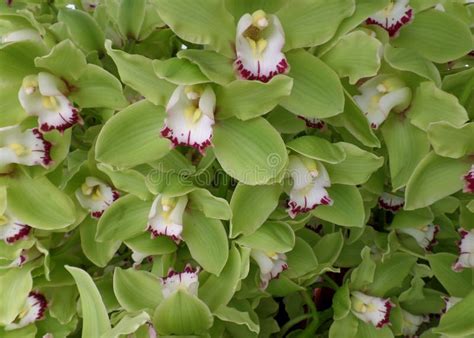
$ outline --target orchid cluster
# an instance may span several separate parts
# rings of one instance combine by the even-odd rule
[[[273,0],[1,0],[0,9],[0,337],[13,338],[216,337],[424,337],[468,337],[474,334],[474,68],[473,50],[474,5],[464,0]]]

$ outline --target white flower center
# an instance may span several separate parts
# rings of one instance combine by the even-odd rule
[[[84,195],[89,196],[92,200],[97,201],[104,199],[103,198],[103,194],[102,196],[101,190],[99,185],[90,186],[86,183],[84,183],[81,187],[81,189]]]
[[[17,156],[24,156],[30,153],[28,149],[24,146],[22,144],[16,143],[13,143],[8,145],[8,147],[14,151]]]

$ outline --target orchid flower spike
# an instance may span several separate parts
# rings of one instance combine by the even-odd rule
[[[385,325],[390,323],[389,319],[391,310],[394,305],[389,299],[384,299],[379,297],[375,297],[367,295],[358,291],[351,292],[352,313],[358,318],[366,323],[370,323],[379,329]]]
[[[461,271],[465,268],[474,268],[474,229],[467,230],[462,228],[458,230],[462,239],[458,242],[459,256],[457,260],[453,265],[453,270],[457,272]]]
[[[428,321],[429,320],[428,316],[418,315],[414,315],[411,313],[402,309],[401,311],[402,315],[402,332],[403,336],[408,337],[417,337],[416,334],[420,327],[423,323]]]
[[[16,320],[12,323],[6,325],[5,330],[13,330],[21,328],[26,326],[36,321],[40,320],[44,318],[48,303],[46,299],[42,293],[31,291],[28,296],[25,304],[22,310],[18,315]]]
[[[176,242],[179,243],[182,239],[181,235],[183,230],[183,216],[188,200],[186,195],[178,197],[169,198],[159,194],[155,199],[152,205],[148,218],[148,224],[146,230],[150,232],[153,238],[160,236],[165,236],[169,237]]]
[[[177,272],[172,269],[169,270],[167,277],[161,278],[162,288],[162,292],[164,299],[169,297],[179,290],[184,290],[192,295],[197,296],[198,289],[199,285],[198,275],[200,268],[193,269],[191,265],[187,264],[183,271],[184,272]]]
[[[382,193],[378,200],[378,203],[379,207],[385,210],[390,211],[393,213],[395,213],[401,209],[404,205],[405,201],[403,197],[400,197],[396,195],[384,192],[385,193]]]
[[[252,249],[250,254],[252,258],[256,261],[260,269],[261,290],[266,288],[271,280],[279,277],[280,273],[287,269],[288,267],[286,255],[282,253],[270,252],[265,252],[260,250]]]
[[[41,165],[45,167],[49,166],[52,162],[51,153],[52,144],[44,138],[43,134],[36,128],[32,129],[22,130],[19,125],[0,128],[0,168],[12,164],[19,164],[29,166]]]
[[[468,171],[466,175],[463,176],[464,184],[463,192],[468,193],[474,193],[474,165],[472,165],[470,170]]]
[[[216,102],[216,98],[213,90],[210,85],[204,86],[200,85],[188,86],[180,85],[174,91],[166,107],[167,115],[161,134],[162,136],[171,140],[174,146],[183,145],[190,146],[204,153],[205,149],[210,146],[213,133],[214,117]]]
[[[28,115],[38,116],[39,126],[42,131],[50,131],[55,129],[62,132],[71,127],[75,124],[81,122],[78,109],[74,107],[72,103],[64,94],[67,90],[66,85],[61,79],[49,73],[42,72],[37,75],[30,75],[25,77],[19,91],[18,96],[21,105]]]
[[[361,95],[354,96],[354,99],[367,118],[372,128],[377,129],[386,119],[391,111],[400,112],[404,111],[409,105],[411,101],[412,95],[411,89],[407,87],[405,83],[396,77],[389,75],[379,75],[364,83],[359,88]]]
[[[82,207],[90,211],[92,217],[96,218],[100,218],[104,212],[115,200],[119,198],[119,193],[110,186],[101,180],[94,177],[87,177],[81,187],[76,190],[75,194],[77,199]]]
[[[366,20],[366,24],[374,24],[379,26],[385,29],[389,34],[392,37],[396,36],[401,27],[407,24],[412,20],[414,16],[413,9],[409,5],[409,0],[391,0],[389,4],[385,8],[371,16]]]
[[[431,224],[417,228],[401,228],[396,230],[400,233],[406,234],[414,238],[419,246],[424,249],[429,251],[437,243],[436,239],[436,235],[439,231],[439,226]]]
[[[329,175],[321,162],[299,155],[291,155],[289,161],[289,169],[290,175],[293,181],[293,185],[290,192],[290,198],[288,204],[288,213],[293,219],[297,214],[307,212],[314,209],[319,205],[332,205],[333,202],[329,196],[326,188],[331,186]]]
[[[258,80],[264,82],[270,81],[275,75],[287,73],[289,69],[286,57],[282,52],[285,42],[285,35],[281,23],[277,16],[267,14],[262,10],[258,10],[251,14],[247,13],[242,16],[237,24],[236,47],[236,58],[234,66],[240,78],[250,80]]]
[[[9,32],[1,36],[0,37],[0,43],[18,42],[23,41],[27,41],[42,42],[42,38],[40,34],[37,30],[30,28],[23,28],[25,29],[21,29]]]

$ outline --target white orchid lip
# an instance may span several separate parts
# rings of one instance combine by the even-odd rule
[[[204,153],[205,149],[210,146],[213,133],[214,117],[216,102],[215,94],[210,85],[204,86],[200,85],[188,86],[180,85],[174,91],[166,107],[167,114],[161,134],[164,137],[169,139],[175,147],[181,145],[193,147],[201,153]]]
[[[300,115],[298,115],[298,119],[299,118],[306,122],[305,123],[308,128],[321,129],[323,129],[324,128],[326,124],[323,120],[316,118],[311,118]]]
[[[451,296],[452,297],[443,297],[443,299],[445,303],[445,307],[442,312],[444,313],[448,312],[451,308],[462,300],[463,299],[459,297],[455,297]]]
[[[45,317],[45,312],[48,306],[48,303],[44,295],[38,292],[31,291],[28,296],[25,306],[21,313],[18,315],[17,322],[11,323],[5,326],[5,330],[11,330],[18,329],[26,326]]]
[[[314,209],[319,205],[332,205],[333,202],[325,188],[331,187],[329,176],[324,166],[318,161],[299,155],[290,155],[289,169],[290,175],[293,181],[293,185],[290,192],[287,211],[292,218],[301,213],[305,213]]]
[[[30,166],[41,165],[44,167],[48,167],[52,162],[51,152],[52,144],[44,138],[43,134],[36,128],[24,130],[22,131],[19,125],[0,128],[0,167],[12,164],[18,164]]]
[[[153,203],[148,218],[148,224],[146,230],[150,232],[153,238],[160,236],[166,236],[178,243],[182,240],[183,222],[183,216],[188,200],[186,195],[178,197],[170,198],[158,194]]]
[[[12,244],[19,240],[20,240],[28,236],[31,231],[31,227],[21,222],[17,219],[10,215],[5,212],[2,216],[0,213],[0,240],[4,240],[8,244]]]
[[[453,270],[457,272],[461,271],[465,268],[474,268],[474,229],[467,230],[462,228],[458,230],[462,239],[458,242],[459,256],[455,263],[453,265]]]
[[[415,337],[418,330],[421,325],[429,320],[428,316],[418,315],[414,315],[411,313],[402,309],[401,311],[402,313],[403,324],[402,325],[402,334],[406,337]]]
[[[81,4],[84,10],[88,11],[92,11],[96,9],[99,4],[100,1],[98,0],[81,0]]]
[[[197,296],[198,289],[199,285],[198,274],[200,270],[199,267],[193,269],[191,265],[187,264],[182,272],[177,272],[173,269],[169,270],[167,277],[161,278],[162,288],[162,293],[164,298],[167,298],[179,290],[184,290],[192,295]]]
[[[439,231],[440,227],[438,225],[431,224],[418,228],[403,228],[397,229],[398,232],[406,234],[414,238],[419,246],[424,249],[430,251],[433,247],[433,246],[437,244],[436,236]]]
[[[353,97],[359,107],[367,118],[372,128],[376,129],[385,121],[392,110],[396,112],[401,112],[408,108],[412,96],[411,89],[407,87],[403,81],[396,77],[389,75],[379,75],[362,84],[359,88],[361,95],[357,95]]]
[[[38,31],[35,30],[31,28],[25,28],[23,29],[17,30],[9,32],[5,34],[0,37],[0,42],[3,43],[16,42],[23,41],[27,41],[31,40],[32,41],[41,42],[42,38]]]
[[[474,165],[472,165],[470,170],[468,171],[466,175],[463,176],[464,184],[463,192],[468,193],[474,193]]]
[[[113,202],[119,198],[119,192],[115,190],[104,182],[94,177],[87,177],[81,187],[76,190],[75,194],[77,199],[83,208],[88,209],[90,212],[92,217],[96,218],[100,218],[105,211]]]
[[[264,82],[270,81],[274,76],[288,72],[289,66],[286,57],[282,52],[285,42],[285,35],[280,21],[276,15],[270,15],[261,10],[257,10],[252,14],[247,13],[242,16],[237,24],[236,47],[236,59],[234,63],[234,67],[240,78],[250,80],[258,80]]]
[[[367,19],[366,22],[368,24],[374,24],[379,26],[383,28],[388,32],[390,37],[396,36],[401,27],[409,23],[414,17],[413,10],[408,4],[410,0],[395,0],[390,2],[388,6]]]
[[[358,318],[366,323],[370,323],[379,329],[385,325],[390,323],[389,319],[391,310],[395,305],[388,299],[384,299],[379,297],[375,297],[367,295],[358,291],[351,292],[352,313]]]
[[[30,75],[24,78],[23,82],[18,94],[18,98],[21,105],[28,115],[38,116],[39,125],[41,130],[47,132],[55,129],[62,132],[76,124],[82,121],[79,115],[79,111],[64,94],[67,90],[66,83],[59,78],[49,73],[42,72],[37,75]]]
[[[396,195],[384,192],[384,193],[379,197],[378,202],[379,207],[385,210],[395,213],[401,209],[404,205],[405,201],[403,197],[400,197]]]
[[[260,250],[252,249],[251,254],[252,258],[256,261],[259,266],[260,270],[261,289],[266,289],[270,281],[270,280],[278,278],[280,274],[288,268],[287,259],[286,255],[282,253],[272,252],[265,252]]]
[[[133,267],[136,268],[137,268],[142,264],[143,260],[148,259],[146,260],[152,261],[152,257],[150,255],[137,251],[133,251],[131,257],[134,263],[133,262]]]

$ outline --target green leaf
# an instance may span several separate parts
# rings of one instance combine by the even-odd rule
[[[421,56],[416,49],[400,48],[395,48],[387,43],[384,52],[384,59],[390,66],[398,70],[412,72],[428,80],[433,81],[438,87],[441,83],[441,78],[438,70],[433,63]]]
[[[151,238],[150,233],[146,232],[140,235],[127,240],[124,243],[130,248],[134,251],[139,252],[146,255],[163,255],[172,253],[176,251],[177,247],[174,241],[167,237],[162,236],[155,238]]]
[[[284,274],[290,278],[296,278],[301,277],[307,274],[316,270],[318,266],[318,262],[316,257],[312,249],[307,242],[300,238],[296,237],[295,245],[292,251],[288,252],[286,255],[287,257],[288,269]]]
[[[151,208],[152,201],[143,201],[133,195],[127,195],[120,198],[116,201],[108,208],[106,210],[99,220],[98,224],[96,237],[99,241],[122,240],[126,240],[145,232],[147,225],[149,212]]]
[[[290,96],[282,100],[281,105],[294,114],[308,117],[325,118],[340,114],[344,108],[344,97],[343,88],[336,73],[319,59],[304,50],[298,50],[286,54],[291,68],[289,74],[293,79],[293,88]],[[332,1],[331,4],[339,3],[337,1]],[[299,19],[294,20],[299,21]]]
[[[131,167],[156,160],[162,157],[168,153],[170,149],[170,144],[169,140],[162,138],[159,133],[162,127],[165,116],[165,112],[163,108],[155,105],[147,101],[141,101],[132,105],[121,111],[109,120],[102,129],[98,137],[96,145],[96,158],[98,161],[123,168]]]
[[[410,210],[401,210],[395,214],[395,217],[390,225],[393,229],[406,228],[417,228],[425,226],[430,224],[434,221],[434,216],[430,209],[431,208],[420,208],[422,209]]]
[[[431,151],[418,165],[409,180],[407,184],[405,196],[405,204],[404,209],[411,210],[425,207],[437,201],[462,189],[463,185],[462,176],[466,174],[469,169],[470,165],[464,162],[439,156]]]
[[[349,283],[344,283],[344,285],[337,289],[334,295],[333,302],[334,318],[336,321],[347,317],[350,312],[351,308],[351,301],[350,296]]]
[[[293,293],[301,291],[305,291],[305,288],[299,285],[288,278],[281,275],[277,278],[275,278],[270,281],[268,287],[264,290],[269,293],[275,297],[285,297]]]
[[[328,163],[325,164],[325,168],[327,169],[331,182],[338,184],[347,184],[354,185],[366,183],[372,174],[383,165],[384,161],[383,157],[378,157],[372,153],[361,149],[350,143],[340,142],[336,144],[346,153],[345,159],[341,162],[336,164]]]
[[[220,85],[225,85],[235,80],[236,76],[233,67],[233,60],[213,51],[209,50],[188,49],[179,51],[177,54],[178,58],[186,59],[196,64],[204,75],[212,81]]]
[[[353,136],[364,145],[368,147],[380,147],[380,140],[375,136],[374,132],[370,126],[366,117],[348,92],[344,90],[345,96],[345,105],[343,113],[333,117],[328,120],[328,123],[343,127]]]
[[[195,189],[189,193],[189,197],[192,203],[196,206],[198,210],[202,211],[204,215],[210,218],[214,218],[224,220],[229,220],[232,216],[232,212],[230,207],[228,203],[225,199],[216,197],[211,194],[207,189]]]
[[[94,218],[88,216],[79,226],[81,239],[81,246],[84,253],[86,257],[96,265],[100,267],[105,267],[112,258],[122,243],[119,241],[109,239],[105,241],[101,242],[97,242],[95,238],[97,229],[97,220],[93,219]]]
[[[324,53],[335,45],[340,38],[361,24],[364,23],[367,18],[377,12],[385,8],[388,4],[390,0],[355,0],[355,11],[351,16],[344,18],[338,28],[336,33],[332,39],[318,49],[319,55],[323,55]]]
[[[285,50],[289,50],[298,48],[316,46],[328,41],[336,32],[339,25],[344,18],[348,17],[354,12],[355,6],[353,0],[336,0],[332,1],[316,0],[298,0],[289,2],[276,13],[281,22],[286,36],[285,46]]]
[[[426,131],[430,123],[443,121],[448,122],[456,126],[460,126],[464,123],[468,121],[468,116],[464,107],[460,105],[457,99],[454,95],[447,93],[436,87],[434,83],[430,82],[422,82],[417,90],[407,114],[410,119],[412,124],[425,131]]]
[[[135,316],[126,315],[115,325],[113,329],[104,333],[100,338],[115,338],[119,337],[123,335],[129,335],[135,333],[139,328],[141,326],[145,324],[150,320],[150,316],[145,312],[141,312]]]
[[[229,84],[222,87],[217,87],[216,92],[216,96],[217,100],[216,104],[219,114],[219,118],[223,119],[228,117],[235,116],[242,120],[248,120],[265,114],[272,110],[281,100],[281,99],[290,95],[293,83],[292,79],[284,75],[277,75],[268,82],[264,83],[258,81],[238,80],[234,81]]]
[[[472,50],[473,44],[471,34],[468,26],[450,14],[432,9],[424,12],[417,13],[412,23],[403,27],[400,31],[399,37],[392,42],[395,47],[401,47],[416,50],[420,54],[429,60],[439,63],[443,63],[451,61],[464,56]]]
[[[295,134],[305,130],[306,128],[306,124],[304,120],[298,117],[287,110],[280,106],[278,106],[265,117],[272,125],[276,129],[283,134]]]
[[[209,79],[203,74],[198,66],[190,61],[185,59],[175,58],[171,58],[166,60],[152,60],[153,68],[155,72],[159,77],[177,85],[191,85],[209,82]]]
[[[351,314],[341,319],[334,321],[331,326],[329,330],[329,338],[352,337],[356,336],[358,330],[359,322],[355,316]]]
[[[413,266],[416,262],[417,258],[405,253],[395,253],[377,265],[374,276],[374,281],[369,285],[367,290],[369,294],[379,297],[384,297],[391,296],[397,293],[403,282],[410,272]]]
[[[225,306],[221,306],[216,310],[213,313],[216,317],[223,321],[233,323],[239,325],[245,325],[251,332],[259,333],[260,329],[259,325],[252,320],[248,312],[241,312],[234,308]]]
[[[122,92],[122,85],[118,79],[102,68],[92,64],[88,64],[80,77],[74,84],[74,90],[70,93],[69,97],[82,108],[100,107],[117,109],[124,107],[128,104]]]
[[[268,183],[278,175],[287,163],[288,157],[285,146],[280,135],[267,121],[262,118],[257,118],[247,121],[241,121],[234,118],[226,119],[215,124],[213,142],[215,147],[214,151],[217,159],[227,174],[245,184],[251,185],[264,184]]]
[[[154,309],[159,305],[162,300],[162,289],[160,280],[156,276],[149,272],[132,269],[125,269],[117,268],[114,270],[113,285],[114,292],[118,301],[123,308],[129,312],[140,311],[144,309]]]
[[[373,324],[364,322],[365,321],[359,320],[358,321],[358,329],[357,334],[353,337],[356,338],[391,338],[395,337],[391,330],[388,326],[386,326],[382,328],[376,328]]]
[[[332,233],[323,236],[317,243],[313,248],[317,258],[320,265],[325,264],[331,266],[337,259],[343,247],[344,243],[344,238],[341,232],[340,231]]]
[[[355,84],[359,79],[376,75],[380,67],[381,62],[379,52],[382,47],[382,43],[377,39],[362,31],[355,31],[344,36],[337,42],[335,46],[326,53],[320,58],[338,73],[340,77],[349,77],[350,84]],[[359,47],[364,45],[364,48]]]
[[[427,256],[431,268],[436,278],[452,297],[464,297],[472,291],[472,278],[471,271],[467,270],[464,270],[460,272],[454,272],[451,267],[458,258],[454,255],[445,252]]]
[[[176,86],[165,80],[161,79],[155,74],[152,60],[141,55],[129,54],[120,50],[115,50],[111,48],[111,42],[108,40],[105,45],[107,53],[112,59],[116,65],[121,79],[123,83],[140,93],[147,99],[156,105],[166,105],[175,87]]]
[[[168,335],[172,334],[179,335],[190,335],[206,333],[208,329],[212,326],[213,320],[212,315],[207,306],[202,301],[183,290],[178,290],[168,298],[162,301],[155,311],[153,318],[153,323],[155,327],[160,335]]]
[[[376,265],[371,256],[370,247],[365,246],[361,253],[362,262],[356,267],[354,269],[351,275],[351,287],[355,290],[363,290],[368,285],[374,281],[374,277]]]
[[[150,178],[144,176],[143,174],[136,170],[130,169],[125,169],[119,170],[107,164],[103,163],[98,163],[97,166],[98,169],[106,174],[111,180],[114,186],[119,190],[127,192],[135,195],[141,199],[145,200],[149,199],[151,195],[146,185],[145,181]]]
[[[468,295],[442,316],[438,327],[434,329],[434,332],[442,334],[448,336],[454,336],[465,337],[474,334],[474,313],[472,310],[472,305],[474,302],[474,291],[471,291]]]
[[[280,196],[282,189],[280,184],[251,186],[240,183],[239,182],[232,195],[230,203],[232,211],[232,216],[230,229],[231,235],[230,237],[234,238],[240,234],[247,235],[252,233],[260,227],[268,218],[278,205]],[[255,208],[258,203],[259,208]]]
[[[354,186],[336,184],[328,188],[329,195],[334,202],[335,203],[331,206],[320,205],[311,213],[315,216],[323,220],[343,226],[354,227],[362,227],[365,223],[365,213],[362,198],[358,189]]]
[[[70,38],[82,49],[87,52],[90,52],[95,50],[99,51],[103,51],[105,38],[104,34],[95,20],[84,11],[64,8],[58,12],[58,21],[65,25],[69,33]]]
[[[38,229],[47,230],[51,230],[64,228],[74,223],[76,219],[76,211],[73,202],[68,196],[49,181],[46,177],[30,178],[25,175],[20,175],[11,180],[7,192],[8,206],[12,213],[22,220],[26,224]]]
[[[44,46],[31,41],[21,41],[13,43],[0,45],[0,74],[2,74],[0,82],[0,113],[0,127],[12,125],[16,124],[22,121],[26,116],[24,109],[20,105],[18,98],[18,91],[25,76],[38,73],[33,61],[35,57],[44,55],[46,52]]]
[[[287,143],[288,148],[297,152],[307,157],[311,158],[325,162],[335,164],[342,162],[346,157],[343,147],[337,144],[332,143],[323,138],[311,135],[299,137]]]
[[[397,190],[405,185],[420,161],[428,154],[430,147],[426,134],[423,131],[412,125],[408,119],[402,119],[397,115],[392,114],[381,127],[381,131],[387,147],[388,153],[390,173],[393,190]]]
[[[436,154],[445,157],[456,158],[460,158],[466,155],[474,153],[474,123],[469,123],[459,127],[446,122],[438,122],[430,124],[427,130],[428,138]]]
[[[0,324],[3,326],[12,322],[22,310],[27,300],[28,295],[31,290],[33,284],[30,270],[25,267],[20,268],[15,268],[9,269],[4,273],[0,274],[0,288],[3,292],[0,292]]]
[[[53,47],[49,54],[44,56],[35,58],[35,63],[36,67],[43,68],[58,76],[68,81],[74,81],[79,79],[79,78],[85,70],[87,65],[86,59],[83,53],[69,40],[64,40]]]
[[[181,38],[192,43],[197,44],[207,45],[212,49],[217,51],[227,56],[232,57],[233,53],[231,46],[235,39],[235,24],[232,16],[225,8],[224,2],[219,0],[182,0],[178,2],[171,0],[158,0],[157,3],[160,16],[167,25]]]
[[[184,224],[182,236],[188,247],[192,257],[207,271],[216,275],[220,274],[228,258],[229,253],[228,248],[227,235],[223,226],[220,220],[207,218],[200,212],[196,210],[192,210],[184,214]]]
[[[243,236],[237,239],[236,242],[241,245],[266,252],[276,252],[283,253],[292,250],[295,244],[295,236],[293,230],[287,223],[281,222],[275,222],[267,221],[258,229],[253,233],[249,235]]]
[[[83,270],[72,266],[66,266],[66,268],[73,277],[76,283],[80,296],[83,321],[82,328],[82,338],[95,337],[99,337],[110,329],[110,324],[106,308],[105,307],[100,294],[97,288],[89,274]]]
[[[131,38],[136,40],[139,36],[142,26],[144,22],[146,5],[146,0],[121,0],[118,10],[118,22],[117,22],[119,30],[124,37]]]
[[[200,286],[199,289],[199,296],[207,305],[213,311],[221,306],[225,306],[232,298],[235,292],[237,291],[239,282],[241,277],[241,257],[238,249],[234,246],[232,246],[229,253],[229,257],[222,271],[219,276],[217,276],[210,274]]]

